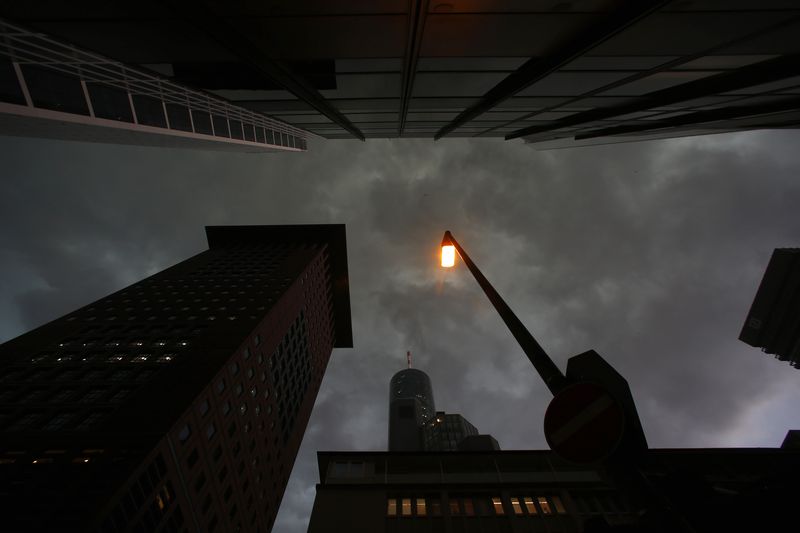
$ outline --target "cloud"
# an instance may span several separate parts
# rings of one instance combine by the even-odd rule
[[[388,379],[405,365],[405,350],[413,350],[415,365],[431,375],[438,409],[461,413],[484,432],[493,434],[505,449],[545,447],[541,426],[549,393],[463,265],[445,273],[435,265],[442,231],[451,229],[489,279],[562,369],[570,356],[594,348],[628,378],[652,447],[773,445],[794,422],[796,371],[736,339],[773,247],[796,245],[800,232],[797,133],[763,132],[540,152],[520,143],[491,140],[318,142],[307,153],[257,156],[14,139],[3,139],[0,152],[7,170],[0,195],[2,320],[6,339],[205,249],[204,224],[347,223],[355,349],[334,351],[287,490],[275,531],[304,532],[317,481],[316,450],[385,448]]]

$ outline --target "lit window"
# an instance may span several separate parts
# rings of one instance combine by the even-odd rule
[[[464,513],[467,516],[474,516],[475,514],[472,498],[465,498],[462,502]]]
[[[498,497],[493,497],[492,502],[494,510],[495,515],[505,515],[501,499]]]
[[[396,516],[397,514],[397,503],[396,499],[392,498],[389,498],[387,502],[387,516]]]
[[[510,500],[515,515],[522,515],[523,513],[522,508],[520,504],[519,499],[513,496]]]
[[[430,514],[433,516],[441,516],[441,503],[439,499],[432,499],[430,502]]]
[[[417,516],[426,516],[427,514],[426,504],[426,500],[423,498],[417,498],[416,501],[416,512]]]
[[[536,515],[537,514],[537,510],[534,503],[532,498],[530,497],[524,497],[523,501],[528,514],[532,515]]]
[[[402,505],[401,512],[402,516],[410,516],[411,514],[411,499],[409,498],[403,498],[402,501]]]
[[[456,516],[460,514],[460,508],[459,503],[457,499],[451,499],[449,503],[450,513],[451,516]]]
[[[561,500],[558,496],[551,496],[551,500],[552,500],[557,513],[560,514],[565,514],[566,510]]]
[[[552,514],[552,509],[551,511],[550,505],[546,497],[541,496],[537,498],[539,506],[541,509],[543,514],[547,515]]]

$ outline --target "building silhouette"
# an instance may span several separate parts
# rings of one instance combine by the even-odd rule
[[[303,226],[221,226],[205,228],[210,249],[21,336],[0,345],[0,505],[4,532],[33,531],[270,531],[333,347],[352,347],[345,231],[342,225]]]
[[[439,2],[394,0],[382,2],[269,0],[262,2],[139,2],[134,6],[78,0],[65,4],[35,0],[5,4],[0,14],[17,24],[92,51],[129,66],[157,71],[173,83],[195,87],[259,115],[266,114],[307,132],[327,138],[446,137],[489,137],[520,138],[546,148],[770,128],[795,128],[800,118],[800,47],[796,38],[800,25],[800,6],[792,0],[594,0],[565,2],[492,0]]]
[[[488,435],[479,435],[478,429],[460,414],[448,414],[442,411],[436,411],[431,380],[425,372],[414,368],[408,368],[397,372],[391,379],[389,401],[388,448],[390,452],[403,451],[458,451],[463,441],[469,437],[483,437],[473,438],[464,444],[470,449],[499,449],[498,442]]]
[[[436,532],[543,532],[556,531],[566,533],[628,531],[653,532],[794,531],[794,506],[800,493],[795,479],[800,463],[800,449],[785,446],[781,448],[677,449],[648,450],[635,475],[623,474],[611,465],[576,465],[565,461],[548,450],[426,452],[318,452],[319,478],[308,533],[349,532],[355,533]]]
[[[772,354],[782,361],[787,361],[796,368],[800,368],[800,248],[780,248],[774,250],[738,339],[752,346],[761,348],[765,353]]]
[[[390,450],[421,450],[423,445],[421,428],[435,417],[436,413],[432,388],[430,378],[423,371],[411,368],[397,372],[390,381],[388,446]]]

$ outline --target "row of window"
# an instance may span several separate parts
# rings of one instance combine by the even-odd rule
[[[501,497],[486,498],[480,497],[448,497],[445,501],[450,516],[502,516],[508,514],[519,516],[550,516],[556,514],[566,514],[566,510],[559,496],[551,495],[549,496],[519,496],[512,497],[505,503]],[[386,513],[388,517],[417,517],[442,516],[442,501],[435,497],[405,497],[403,498],[388,498]]]
[[[132,94],[121,88],[90,81],[84,84],[80,79],[71,75],[38,65],[20,63],[19,72],[34,107],[56,111],[88,116],[92,114],[98,118],[188,132],[265,144],[305,149],[307,141],[297,136],[221,115],[179,104],[164,101],[160,98],[143,94]],[[20,86],[12,81],[16,76],[9,63],[3,61],[3,69],[9,71],[7,76],[8,86],[0,95],[1,99],[24,106],[25,100]]]

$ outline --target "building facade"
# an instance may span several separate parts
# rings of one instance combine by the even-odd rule
[[[800,454],[797,449],[764,448],[756,449],[714,449],[650,450],[634,474],[621,474],[612,468],[573,465],[561,460],[550,451],[425,452],[318,452],[320,480],[308,529],[309,533],[347,532],[356,533],[435,532],[452,533],[513,533],[641,531],[646,532],[795,531],[794,507],[800,492],[796,483]]]
[[[144,0],[133,6],[78,0],[65,4],[34,0],[6,3],[0,13],[9,20],[111,58],[126,65],[153,68],[176,83],[194,86],[256,113],[264,113],[324,138],[449,137],[489,137],[520,138],[546,148],[769,128],[795,128],[800,118],[800,68],[797,64],[800,7],[795,0],[593,0],[559,2],[542,0],[365,1],[343,0],[269,0],[261,2],[159,2]]]
[[[234,104],[223,98],[195,89],[137,65],[128,65],[0,19],[0,135],[28,136],[94,142],[241,152],[305,151],[309,132]]]
[[[4,531],[99,531],[270,531],[333,347],[352,347],[345,234],[344,226],[255,226],[207,227],[208,250],[0,346],[0,499]]]
[[[459,445],[465,438],[478,436],[478,429],[460,414],[448,414],[442,411],[436,411],[431,381],[428,375],[419,369],[408,368],[398,372],[390,379],[388,449],[393,452],[406,451],[453,451],[461,449]],[[499,449],[497,442],[490,435],[482,435],[483,439],[473,439],[468,446],[482,449]]]
[[[423,441],[424,442],[423,449],[429,451],[455,451],[459,449],[459,444],[466,438],[470,436],[477,436],[479,432],[476,427],[472,424],[460,414],[448,414],[444,412],[437,412],[434,418],[424,425],[422,429]]]
[[[765,353],[772,354],[782,361],[788,361],[794,368],[800,368],[800,248],[783,248],[774,250],[739,337],[740,340],[752,346],[761,348]]]
[[[389,428],[388,445],[390,450],[404,450],[409,451],[420,450],[423,443],[422,438],[421,428],[434,418],[436,412],[432,387],[430,379],[427,374],[418,369],[408,368],[397,373],[391,378],[389,400]]]

